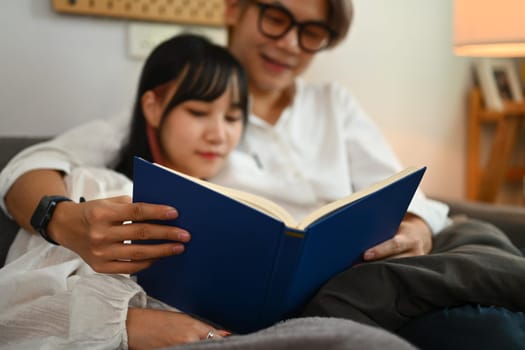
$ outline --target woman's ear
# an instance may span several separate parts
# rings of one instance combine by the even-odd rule
[[[226,26],[232,26],[236,24],[239,18],[241,7],[240,0],[224,0],[225,8],[225,22]]]
[[[153,91],[149,90],[142,95],[141,100],[141,104],[142,110],[145,120],[147,124],[154,128],[158,128],[160,124],[162,115],[162,107],[158,98],[156,94]]]

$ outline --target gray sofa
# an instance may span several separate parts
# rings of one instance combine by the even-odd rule
[[[449,204],[452,216],[459,215],[464,215],[490,222],[497,226],[508,235],[511,240],[520,248],[525,249],[525,207],[495,205],[463,201],[449,200],[442,198],[437,198]],[[24,148],[36,142],[47,139],[43,137],[0,137],[0,169],[2,169],[12,156]],[[3,212],[0,215],[0,266],[3,265],[7,251],[17,231],[17,225],[6,217]]]
[[[0,170],[4,168],[8,161],[17,153],[21,150],[37,142],[43,141],[47,138],[41,137],[0,137]],[[14,238],[18,229],[18,225],[7,217],[1,209],[0,211],[0,266],[3,266],[4,264],[8,249]]]

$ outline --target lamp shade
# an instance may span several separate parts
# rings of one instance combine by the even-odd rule
[[[525,0],[454,0],[454,52],[459,55],[468,56],[501,57],[525,57]]]

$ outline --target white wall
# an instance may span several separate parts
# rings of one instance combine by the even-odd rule
[[[404,165],[427,165],[428,169],[423,182],[426,193],[460,199],[464,195],[466,95],[471,82],[470,65],[468,60],[454,56],[452,52],[452,0],[355,0],[355,21],[347,40],[343,45],[316,62],[307,75],[312,79],[333,79],[341,82],[351,89],[368,113],[380,125]]]
[[[365,109],[383,130],[404,164],[427,165],[429,169],[422,184],[428,194],[457,198],[463,197],[465,162],[465,97],[470,81],[469,60],[452,56],[451,37],[452,0],[354,0],[356,9],[355,21],[347,41],[335,50],[320,54],[305,77],[311,80],[337,79],[353,91]],[[132,102],[141,62],[128,57],[126,43],[128,21],[58,15],[52,11],[49,0],[3,0],[0,5],[0,40],[3,44],[0,55],[0,102],[2,109],[0,120],[0,135],[50,135],[96,117],[102,117],[115,113]]]
[[[0,135],[52,135],[95,117],[99,117],[114,113],[129,105],[133,99],[141,62],[127,58],[127,21],[79,16],[66,16],[55,13],[52,9],[50,0],[2,0],[0,4],[0,41],[2,45],[0,52],[0,102],[1,106]]]

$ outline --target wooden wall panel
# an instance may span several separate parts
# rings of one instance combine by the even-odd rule
[[[223,25],[224,9],[223,0],[52,0],[52,5],[55,11],[62,13],[96,16],[106,16],[110,17],[163,22],[217,26]]]

